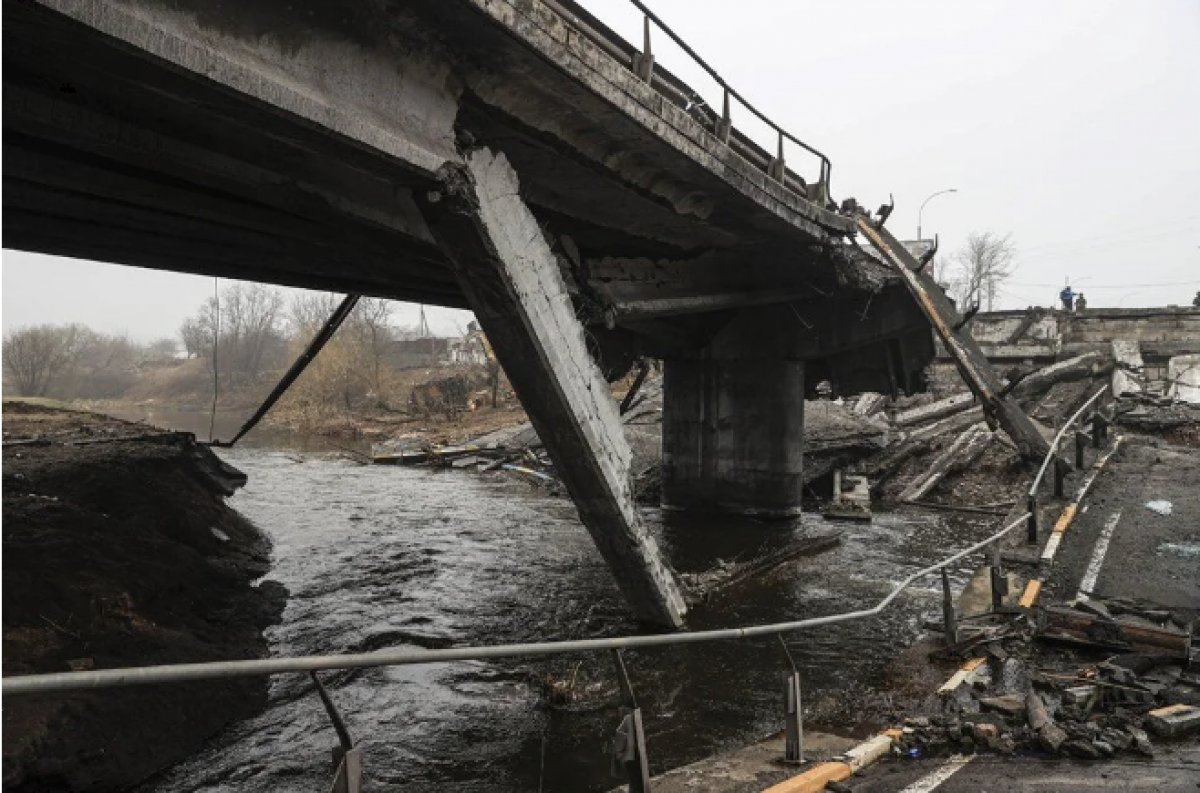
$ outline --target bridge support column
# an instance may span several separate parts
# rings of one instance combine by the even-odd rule
[[[423,199],[422,210],[434,236],[453,263],[461,286],[598,548],[610,568],[623,595],[641,619],[670,627],[680,627],[687,607],[672,570],[663,562],[655,541],[638,519],[630,488],[630,452],[608,384],[587,351],[583,333],[554,256],[536,220],[519,194],[519,179],[504,155],[481,148],[466,155],[463,163],[447,163],[440,172],[443,187]]]
[[[715,357],[708,353],[697,359],[666,360],[664,377],[662,501],[665,508],[702,510],[779,517],[795,515],[801,512],[804,408],[804,362],[799,360],[767,360],[748,357],[754,353],[747,348],[747,357]]]

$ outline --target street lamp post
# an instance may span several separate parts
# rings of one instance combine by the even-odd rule
[[[939,195],[958,192],[956,188],[951,188],[935,192],[928,196],[922,203],[919,209],[918,216],[917,239],[919,241],[923,239],[922,234],[922,225],[921,220],[924,207],[931,199]]]

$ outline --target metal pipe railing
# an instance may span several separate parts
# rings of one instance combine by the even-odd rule
[[[367,668],[523,657],[542,657],[603,650],[648,648],[769,636],[876,616],[917,579],[941,569],[999,540],[1025,521],[1028,515],[1021,515],[997,533],[934,564],[912,573],[895,586],[890,593],[870,608],[801,620],[742,627],[682,633],[424,650],[381,650],[370,653],[209,662],[3,677],[2,692],[5,697],[161,683],[220,679],[357,668]]]
[[[1062,497],[1064,474],[1058,459],[1058,449],[1067,432],[1072,429],[1083,414],[1087,410],[1110,389],[1110,384],[1106,384],[1081,405],[1063,425],[1056,434],[1027,493],[1026,504],[1028,520],[1027,525],[1027,542],[1034,545],[1038,540],[1039,520],[1038,490],[1050,464],[1053,460],[1056,466],[1055,485],[1055,497]],[[1099,446],[1096,428],[1100,420],[1098,409],[1093,412],[1093,436]],[[1076,457],[1078,466],[1082,459],[1082,452],[1077,443]]]
[[[820,159],[821,165],[820,182],[827,196],[829,193],[832,164],[826,155],[788,132],[769,118],[732,87],[680,37],[640,0],[629,1],[670,38],[706,72],[723,90],[728,95],[724,105],[728,105],[727,98],[732,97],[763,122],[776,131],[779,137],[779,159],[782,160],[782,139],[789,140]]]
[[[1052,460],[1056,458],[1057,449],[1068,430],[1073,426],[1087,409],[1091,406],[1111,387],[1107,384],[1096,392],[1076,410],[1055,436],[1051,444],[1050,449],[1043,462],[1028,491],[1029,497],[1035,497],[1046,471]]]
[[[658,92],[680,107],[688,107],[691,100],[700,98],[695,91],[664,69],[655,67],[650,49],[649,27],[651,23],[664,33],[690,57],[723,91],[721,114],[715,121],[714,133],[743,158],[770,174],[774,168],[777,179],[785,188],[811,201],[815,198],[808,194],[804,180],[784,166],[783,140],[791,141],[820,160],[818,204],[830,201],[832,164],[827,155],[792,134],[773,121],[729,84],[675,32],[640,0],[629,0],[644,16],[644,39],[642,52],[622,39],[592,15],[567,0],[544,0],[547,4],[560,13],[574,18],[581,33],[590,41],[615,59],[628,62],[629,66]],[[730,99],[737,102],[776,133],[776,157],[756,146],[744,135],[731,128]]]

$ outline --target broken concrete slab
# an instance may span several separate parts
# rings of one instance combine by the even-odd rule
[[[1008,715],[1015,715],[1026,711],[1026,698],[1017,694],[1008,694],[991,697],[983,697],[978,700],[981,707],[987,710],[995,711]]]
[[[1167,377],[1169,384],[1167,394],[1177,401],[1193,404],[1200,404],[1200,354],[1175,355],[1168,360]]]
[[[1111,346],[1115,364],[1112,376],[1112,394],[1117,397],[1141,392],[1144,387],[1144,371],[1145,365],[1143,360],[1139,341],[1128,339],[1113,339]]]
[[[1145,727],[1159,736],[1175,738],[1200,730],[1200,707],[1183,704],[1176,704],[1150,711],[1145,717]]]
[[[652,536],[638,518],[630,488],[630,448],[622,432],[618,409],[605,380],[591,356],[558,263],[534,215],[522,199],[518,176],[504,155],[480,148],[439,169],[440,188],[424,197],[421,207],[432,233],[452,261],[459,282],[578,509],[583,522],[611,570],[627,602],[641,619],[669,627],[681,627],[687,604],[673,572],[665,562]]]

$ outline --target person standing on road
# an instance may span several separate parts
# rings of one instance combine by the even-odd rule
[[[1074,303],[1076,313],[1080,313],[1087,309],[1087,302],[1084,294],[1081,291],[1076,297]]]
[[[1075,294],[1068,283],[1061,291],[1059,297],[1062,302],[1064,311],[1071,313],[1074,308],[1074,302]]]

